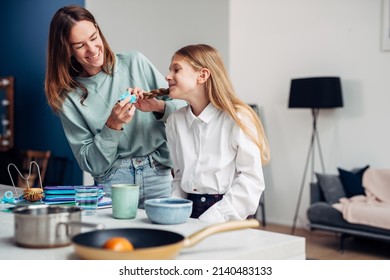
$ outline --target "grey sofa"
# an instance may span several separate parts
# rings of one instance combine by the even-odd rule
[[[343,219],[342,213],[332,207],[325,197],[325,196],[318,182],[310,183],[310,195],[311,201],[310,206],[307,211],[307,215],[309,222],[309,226],[311,230],[321,230],[333,232],[339,235],[339,251],[344,251],[344,240],[346,237],[353,236],[378,239],[390,241],[390,230],[359,224],[352,224]]]

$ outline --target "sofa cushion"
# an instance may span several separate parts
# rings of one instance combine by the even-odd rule
[[[364,172],[362,180],[362,184],[364,187],[367,196],[374,198],[379,201],[390,204],[390,168],[382,169],[374,168],[370,168]]]
[[[343,185],[338,175],[328,174],[324,174],[316,173],[317,180],[325,199],[327,203],[332,204],[339,202],[340,197],[341,198],[346,197],[346,194],[344,190]]]
[[[307,212],[307,216],[311,224],[324,225],[337,228],[335,231],[343,232],[343,228],[347,232],[353,232],[354,234],[361,235],[368,237],[372,237],[371,234],[379,234],[383,235],[388,239],[390,234],[390,230],[359,224],[353,224],[348,222],[343,218],[342,213],[337,210],[327,203],[325,202],[318,202],[313,204],[309,207]]]
[[[364,173],[369,167],[369,165],[366,166],[360,169],[356,169],[352,171],[348,171],[341,168],[338,168],[340,179],[344,188],[346,195],[348,198],[353,196],[360,195],[365,195],[364,187],[362,185],[362,178]]]

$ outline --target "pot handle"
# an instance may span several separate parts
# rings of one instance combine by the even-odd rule
[[[80,227],[80,228],[84,227],[98,229],[103,229],[106,227],[102,224],[87,223],[83,222],[71,221],[69,222],[61,222],[57,224],[56,233],[57,237],[61,235],[59,235],[59,230],[60,226],[65,226],[66,228],[66,236],[69,236],[69,227]]]
[[[183,247],[190,247],[196,244],[212,234],[241,229],[252,228],[261,226],[259,221],[255,219],[249,219],[247,220],[231,221],[217,224],[209,226],[205,228],[194,233],[188,237],[184,239]]]

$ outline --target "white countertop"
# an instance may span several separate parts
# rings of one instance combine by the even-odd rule
[[[229,259],[254,259],[271,260],[294,259],[302,260],[305,259],[305,239],[301,237],[275,233],[265,231],[256,229],[243,229],[220,233],[209,236],[197,244],[192,247],[181,250],[176,259],[218,260]],[[34,249],[19,247],[14,242],[14,213],[8,213],[0,212],[0,259],[7,260],[52,260],[79,259],[71,245],[59,248],[39,249]],[[161,225],[153,224],[147,217],[144,210],[139,210],[135,219],[129,220],[119,220],[112,218],[112,208],[98,210],[96,216],[82,216],[82,221],[87,222],[104,224],[106,228],[155,228],[179,233],[185,237],[210,225],[196,219],[189,219],[187,223],[176,225]],[[0,184],[0,198],[4,193],[9,187]]]

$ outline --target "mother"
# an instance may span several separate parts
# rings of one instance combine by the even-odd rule
[[[110,186],[115,183],[135,183],[140,185],[140,209],[145,199],[159,197],[170,196],[172,176],[170,172],[172,165],[166,141],[165,128],[165,121],[172,112],[186,104],[182,101],[174,100],[167,97],[144,99],[143,92],[167,86],[165,79],[146,57],[136,51],[120,54],[113,53],[92,14],[83,7],[73,5],[60,8],[52,18],[49,34],[45,86],[46,95],[49,105],[60,117],[65,134],[80,168],[92,175],[96,183],[103,184],[110,195]],[[133,104],[129,103],[129,97],[117,103],[118,99],[126,90],[137,96],[137,102]]]

